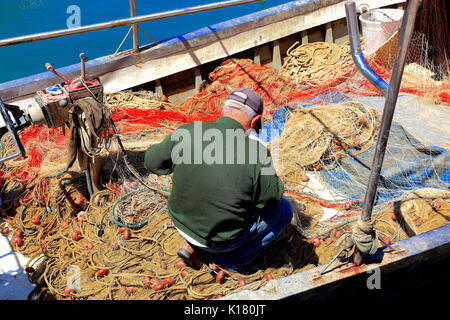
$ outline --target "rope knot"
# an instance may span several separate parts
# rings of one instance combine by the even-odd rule
[[[371,221],[364,221],[360,218],[354,226],[352,232],[348,232],[344,233],[336,243],[336,246],[340,246],[344,242],[344,249],[349,250],[355,245],[362,253],[371,254],[375,253],[378,247],[377,232],[373,229],[373,225]]]

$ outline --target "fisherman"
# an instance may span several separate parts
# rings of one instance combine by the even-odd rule
[[[158,175],[172,174],[173,187],[168,202],[168,211],[176,228],[185,240],[177,254],[189,265],[198,269],[206,259],[231,271],[245,273],[252,262],[266,246],[279,236],[291,221],[293,213],[290,203],[283,197],[284,185],[275,172],[270,152],[252,133],[261,129],[261,120],[263,112],[263,101],[256,92],[248,88],[239,88],[228,95],[222,109],[222,116],[215,122],[195,122],[181,126],[160,143],[152,146],[145,153],[145,165],[148,170]]]

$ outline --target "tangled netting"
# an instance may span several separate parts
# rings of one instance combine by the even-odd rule
[[[369,82],[350,76],[355,71],[346,45],[331,45],[324,42],[290,47],[282,72],[256,64],[247,59],[229,59],[213,70],[202,84],[197,94],[176,105],[162,95],[142,90],[138,92],[127,91],[105,95],[105,103],[110,110],[129,159],[136,171],[154,190],[143,188],[124,160],[122,152],[114,138],[103,154],[98,155],[103,162],[102,180],[104,189],[88,197],[84,173],[74,167],[64,171],[68,135],[63,130],[32,126],[19,132],[29,158],[8,160],[2,166],[2,233],[10,237],[13,249],[29,258],[27,266],[31,280],[44,288],[45,296],[61,299],[214,299],[245,289],[258,289],[272,279],[276,279],[326,263],[341,249],[335,245],[343,232],[348,232],[361,213],[359,200],[343,198],[323,198],[310,184],[311,173],[324,185],[323,177],[341,162],[366,153],[373,148],[378,132],[380,114],[355,99],[331,104],[323,94],[331,91],[365,96],[378,95]],[[171,177],[149,175],[142,164],[143,154],[149,146],[160,141],[180,125],[195,121],[215,121],[221,114],[221,106],[230,92],[238,87],[250,87],[260,94],[265,104],[264,123],[272,122],[279,111],[286,110],[283,130],[277,141],[269,144],[275,156],[277,147],[282,160],[276,169],[285,183],[285,195],[293,204],[295,220],[285,232],[256,259],[247,274],[231,273],[219,266],[204,264],[198,271],[185,265],[176,254],[183,239],[173,226],[167,211],[167,194],[172,186]],[[388,244],[447,224],[450,215],[449,192],[430,188],[417,188],[375,208],[373,216],[375,228]],[[424,67],[411,65],[404,76],[402,92],[422,96],[429,94],[429,88],[434,88],[432,95],[437,103],[447,103],[448,81],[444,80],[437,82],[423,72]],[[1,138],[2,156],[14,153],[14,144],[7,133]],[[388,80],[391,71],[375,61],[369,61],[379,75]],[[324,210],[336,210],[332,218],[323,219]]]
[[[322,163],[332,165],[344,157],[353,156],[363,152],[373,145],[377,127],[376,113],[363,104],[354,102],[343,102],[338,104],[305,108],[299,108],[287,114],[285,127],[278,142],[280,147],[281,159],[280,163],[282,175],[287,181],[299,182],[299,177],[311,169],[320,170]],[[346,152],[350,149],[354,149],[352,153]]]
[[[315,96],[319,91],[319,89],[305,90],[298,90],[295,82],[292,78],[281,75],[277,70],[256,64],[248,59],[231,59],[226,61],[209,74],[209,78],[203,82],[200,92],[193,97],[189,98],[179,106],[181,112],[187,113],[191,119],[198,113],[206,114],[199,120],[216,120],[220,114],[222,105],[229,93],[238,88],[246,87],[254,90],[260,95],[264,103],[264,111],[263,118],[266,120],[271,119],[274,112],[282,106],[290,106],[305,99]]]
[[[435,62],[431,61],[428,51],[432,49],[426,36],[423,33],[417,32],[413,34],[409,46],[406,63],[400,89],[400,94],[409,94],[419,97],[425,103],[443,104],[450,105],[450,85],[448,77],[449,73],[450,61],[444,56],[438,68],[436,67]],[[371,55],[366,57],[371,68],[384,80],[388,83],[390,78],[395,56],[395,49],[398,42],[399,32],[397,31]],[[356,81],[353,79],[346,79],[347,86],[345,90],[359,95],[378,96],[382,94],[367,80],[363,79]],[[376,41],[377,34],[366,41]]]
[[[106,104],[111,108],[112,116],[118,124],[118,128],[121,133],[140,130],[151,130],[155,128],[167,127],[173,129],[180,124],[197,121],[214,121],[221,116],[221,107],[227,96],[234,90],[241,87],[251,88],[260,94],[264,102],[264,119],[270,119],[273,113],[281,106],[288,106],[316,95],[321,89],[307,90],[297,90],[295,81],[290,77],[282,76],[274,69],[256,64],[249,59],[228,59],[215,69],[201,85],[198,93],[176,106],[169,101],[164,96],[145,91],[135,92],[123,92],[106,95]]]

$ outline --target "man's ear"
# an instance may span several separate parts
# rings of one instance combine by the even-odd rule
[[[257,115],[255,116],[251,119],[250,126],[252,128],[254,128],[257,121],[261,119],[262,117],[261,115]]]

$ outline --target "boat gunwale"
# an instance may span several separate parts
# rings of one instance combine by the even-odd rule
[[[263,287],[257,290],[244,290],[225,296],[220,300],[275,300],[294,299],[307,300],[322,299],[331,293],[329,287],[333,287],[334,293],[344,286],[346,281],[365,273],[369,277],[377,268],[385,274],[398,272],[407,269],[411,271],[420,268],[422,264],[430,263],[434,259],[436,263],[448,257],[450,252],[450,223],[442,226],[397,242],[392,245],[397,251],[386,251],[386,246],[378,248],[374,256],[381,257],[381,263],[373,262],[356,266],[351,262],[343,263],[336,262],[322,276],[320,272],[324,266],[319,266],[278,279],[274,279],[269,289]]]

